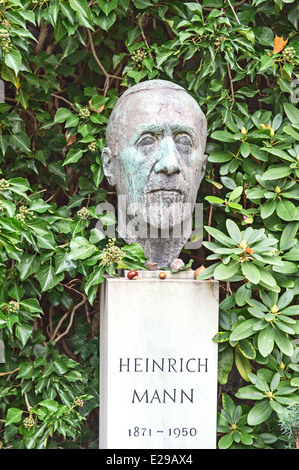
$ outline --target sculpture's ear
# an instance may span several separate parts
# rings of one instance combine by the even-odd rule
[[[105,147],[102,152],[102,161],[104,173],[108,181],[111,186],[115,186],[116,185],[115,176],[115,161],[112,155],[111,151],[109,147]]]
[[[201,179],[203,179],[206,169],[206,167],[208,155],[204,155],[202,166],[201,173]]]

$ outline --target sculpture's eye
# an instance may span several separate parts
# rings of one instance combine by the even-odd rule
[[[155,143],[156,141],[155,137],[152,135],[147,134],[147,135],[142,136],[137,143],[138,147],[146,147],[151,145]]]
[[[175,142],[177,145],[185,147],[185,150],[190,149],[192,146],[192,140],[190,136],[186,134],[178,134],[175,139]]]

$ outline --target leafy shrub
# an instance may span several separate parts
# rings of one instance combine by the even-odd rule
[[[213,0],[190,2],[150,0],[39,1],[7,0],[0,5],[1,77],[5,86],[5,103],[0,103],[0,147],[2,172],[0,182],[0,340],[5,346],[5,362],[0,365],[0,424],[1,446],[14,448],[97,447],[98,367],[98,289],[105,271],[113,276],[117,267],[142,268],[145,259],[139,245],[125,245],[121,239],[110,240],[95,229],[100,222],[106,228],[116,222],[113,213],[99,210],[100,203],[115,203],[115,193],[104,178],[101,159],[107,121],[119,95],[128,87],[143,80],[158,78],[174,81],[185,87],[201,106],[208,119],[208,170],[197,199],[205,208],[205,240],[203,248],[195,253],[182,253],[186,262],[195,259],[194,268],[204,263],[206,269],[197,276],[202,279],[213,277],[221,282],[220,330],[214,340],[219,343],[219,381],[223,394],[219,409],[219,448],[283,447],[287,438],[281,431],[281,420],[287,408],[298,402],[298,364],[296,348],[299,333],[298,314],[298,241],[299,113],[297,106],[299,50],[298,29],[298,4],[291,0],[255,0],[248,2]]]

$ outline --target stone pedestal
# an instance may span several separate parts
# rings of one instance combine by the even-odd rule
[[[195,281],[191,270],[174,274],[167,273],[167,279],[160,280],[158,272],[139,271],[138,280],[129,280],[125,277],[118,278],[106,278],[101,288],[100,345],[100,449],[207,449],[216,448],[217,383],[217,344],[211,340],[218,330],[218,281]]]

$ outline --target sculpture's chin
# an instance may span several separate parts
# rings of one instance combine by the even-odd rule
[[[144,206],[142,208],[139,214],[143,219],[149,225],[163,230],[175,226],[183,220],[184,206],[184,196],[181,192],[174,190],[157,190],[147,194]]]
[[[163,238],[167,237],[167,232],[172,232],[176,227],[180,228],[183,221],[182,212],[180,211],[174,213],[173,211],[168,211],[167,208],[163,208],[160,212],[154,212],[149,215],[146,220],[147,225],[160,231],[165,232],[164,236],[161,234]]]

